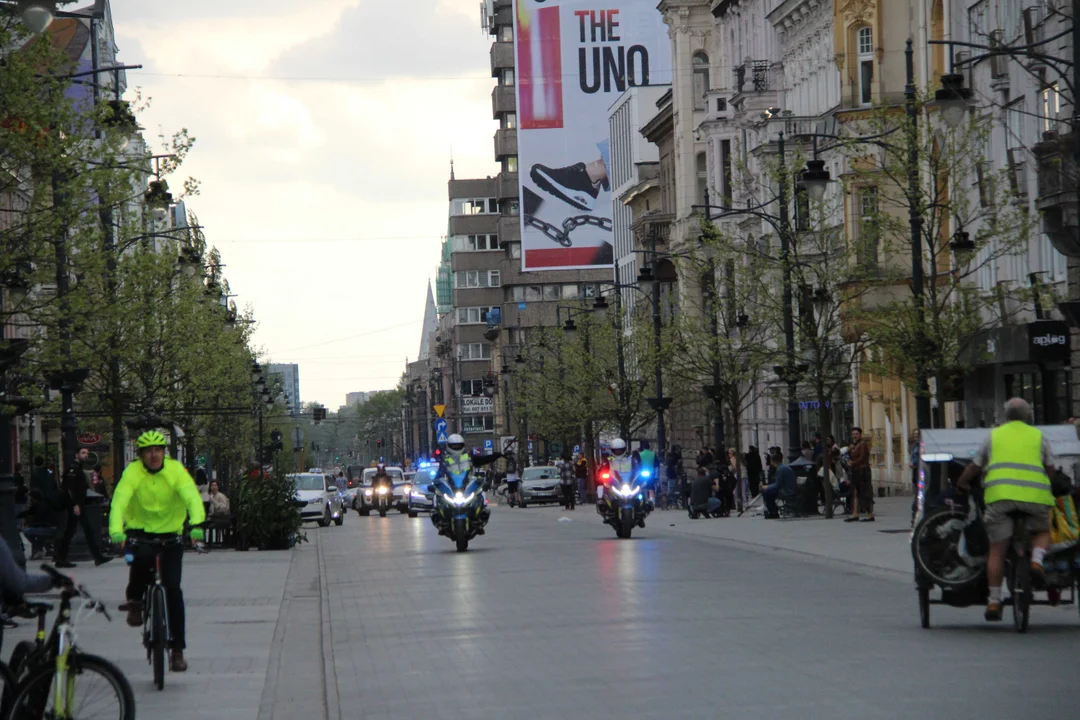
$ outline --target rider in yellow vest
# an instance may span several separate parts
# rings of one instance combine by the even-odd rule
[[[985,617],[987,621],[1000,621],[1002,617],[1001,588],[1006,550],[1014,530],[1013,512],[1024,515],[1027,530],[1033,535],[1031,565],[1032,579],[1037,583],[1045,577],[1043,562],[1050,540],[1050,508],[1055,504],[1050,479],[1054,472],[1053,460],[1049,443],[1039,430],[1031,426],[1032,408],[1024,399],[1012,398],[1005,405],[1005,424],[993,429],[977,455],[958,480],[957,489],[966,493],[971,482],[981,473],[986,473],[983,480],[985,509],[984,520],[991,546],[987,566],[990,595]]]

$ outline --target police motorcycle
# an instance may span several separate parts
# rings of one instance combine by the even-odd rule
[[[458,552],[465,552],[471,539],[485,533],[485,527],[490,518],[490,509],[483,491],[482,478],[474,475],[473,465],[469,456],[464,450],[464,439],[457,433],[448,438],[447,446],[448,452],[440,470],[431,486],[434,491],[434,507],[431,514],[431,520],[440,533],[454,541]]]
[[[373,480],[372,496],[371,501],[374,509],[379,513],[380,517],[386,517],[387,513],[394,505],[392,480],[386,472],[386,466],[379,463],[376,474]]]
[[[651,469],[640,469],[635,474],[632,461],[627,452],[626,443],[621,439],[615,439],[611,446],[612,456],[607,467],[601,474],[602,483],[596,507],[604,522],[614,528],[618,539],[630,539],[634,526],[645,528],[645,519],[653,510],[653,503],[646,499],[646,487],[651,478]]]

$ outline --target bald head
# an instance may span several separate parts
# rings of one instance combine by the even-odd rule
[[[1031,405],[1025,400],[1021,398],[1011,398],[1005,403],[1004,408],[1005,418],[1006,422],[1015,421],[1019,421],[1030,424],[1033,416]]]

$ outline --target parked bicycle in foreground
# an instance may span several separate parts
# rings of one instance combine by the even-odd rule
[[[54,607],[47,603],[28,603],[27,607],[38,619],[38,632],[35,642],[24,641],[18,644],[12,656],[12,671],[16,684],[12,694],[5,693],[5,709],[8,720],[135,720],[135,701],[129,682],[117,667],[105,659],[82,651],[77,644],[76,628],[83,618],[93,614],[100,614],[111,620],[104,603],[93,598],[84,586],[74,584],[72,580],[49,565],[43,565],[42,570],[52,576],[61,589],[59,610],[51,633],[45,638],[45,615]]]

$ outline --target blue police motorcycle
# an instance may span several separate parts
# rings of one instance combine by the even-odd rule
[[[438,528],[440,535],[445,535],[455,542],[458,552],[465,552],[471,539],[485,533],[485,527],[490,518],[490,510],[483,492],[482,482],[473,477],[472,468],[457,472],[443,465],[443,470],[432,484],[434,491],[434,508],[431,514],[432,523]]]
[[[606,488],[597,503],[597,511],[602,517],[604,523],[613,527],[619,539],[630,539],[634,527],[644,527],[644,520],[652,512],[653,504],[644,497],[651,474],[650,470],[642,470],[629,481],[616,478],[610,478],[610,486]]]

